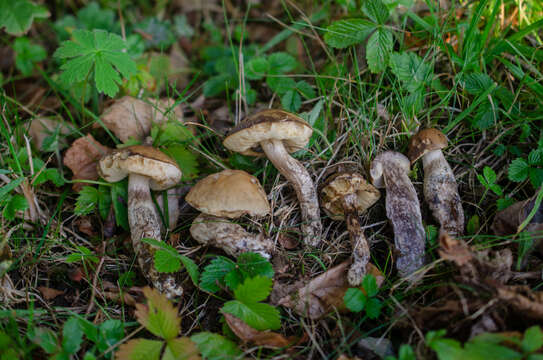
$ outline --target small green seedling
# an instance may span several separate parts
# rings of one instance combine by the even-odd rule
[[[367,274],[362,281],[362,289],[356,288],[349,288],[344,296],[344,301],[347,308],[354,312],[360,312],[364,310],[367,316],[371,319],[375,319],[379,317],[383,303],[376,297],[379,291],[376,279],[373,275]]]

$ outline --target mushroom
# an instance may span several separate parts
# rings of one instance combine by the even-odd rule
[[[399,254],[396,265],[401,277],[406,277],[424,265],[425,239],[425,232],[422,221],[419,201],[415,189],[408,176],[410,165],[409,159],[399,152],[387,151],[378,155],[372,162],[370,172],[373,185],[379,188],[386,188],[386,208],[387,216],[392,223],[394,233],[395,247]]]
[[[349,284],[353,286],[359,286],[366,271],[366,267],[370,259],[370,251],[368,242],[364,235],[359,219],[359,215],[363,213],[377,201],[380,197],[380,193],[375,187],[368,183],[360,174],[352,172],[341,172],[333,175],[328,178],[321,187],[320,194],[321,203],[324,210],[333,220],[346,220],[352,246],[353,250],[352,256],[353,260],[347,275]]]
[[[441,131],[433,128],[428,128],[420,131],[410,139],[408,156],[412,164],[420,158],[422,158],[424,173],[424,197],[430,208],[434,217],[438,220],[443,230],[452,235],[461,235],[464,230],[464,215],[456,181],[453,173],[441,150],[447,146],[447,139]]]
[[[203,244],[215,246],[220,248],[230,255],[236,256],[243,252],[257,252],[269,259],[273,251],[274,245],[270,239],[260,234],[253,234],[248,232],[242,227],[225,219],[231,219],[238,218],[244,215],[257,216],[264,216],[270,214],[270,206],[265,193],[257,178],[241,170],[225,170],[218,173],[212,174],[199,181],[190,191],[185,198],[190,205],[202,212],[193,222],[190,231],[194,239]]]
[[[321,239],[322,225],[320,219],[319,207],[316,189],[308,172],[303,165],[288,154],[304,147],[308,142],[313,130],[309,124],[299,117],[286,111],[275,109],[268,109],[257,113],[245,119],[232,129],[224,140],[223,145],[227,148],[245,155],[256,156],[262,156],[262,151],[278,170],[294,187],[300,206],[302,221],[301,227],[304,241],[307,245],[317,246]]]
[[[150,189],[157,190],[164,190],[173,186],[179,182],[182,174],[175,161],[151,146],[137,145],[118,150],[105,156],[99,161],[98,170],[100,176],[109,182],[117,182],[128,176],[128,217],[131,234],[132,242],[140,267],[143,273],[159,291],[164,292],[169,299],[182,295],[183,289],[176,281],[175,277],[171,274],[158,273],[153,265],[155,248],[148,244],[140,241],[144,238],[161,239],[161,221],[152,199]]]

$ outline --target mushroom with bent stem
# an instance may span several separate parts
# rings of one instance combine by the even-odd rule
[[[230,255],[236,256],[244,252],[257,252],[267,258],[271,256],[274,246],[273,241],[261,234],[253,234],[248,232],[241,226],[224,218],[233,219],[244,215],[263,216],[270,214],[270,207],[264,191],[256,178],[241,170],[225,170],[218,173],[212,174],[201,180],[192,188],[185,198],[190,205],[202,212],[193,222],[190,229],[191,234],[198,242],[220,248]]]
[[[181,171],[173,160],[158,150],[150,146],[137,145],[125,148],[104,156],[98,163],[98,171],[101,177],[110,182],[117,182],[128,176],[128,217],[132,241],[139,265],[143,273],[159,291],[164,292],[169,299],[182,295],[183,290],[172,274],[159,274],[153,265],[155,249],[152,245],[142,242],[143,238],[161,239],[161,222],[156,208],[151,197],[150,189],[157,190],[164,190],[177,184],[181,178]]]
[[[424,265],[425,240],[425,232],[422,221],[419,201],[415,189],[408,176],[410,165],[409,159],[399,152],[387,151],[380,154],[372,161],[370,172],[373,185],[379,188],[386,188],[386,213],[393,226],[395,245],[398,255],[396,266],[401,277],[407,277]]]
[[[422,157],[424,173],[424,197],[430,208],[434,217],[439,221],[441,228],[451,235],[461,235],[464,230],[464,214],[458,190],[458,186],[451,168],[444,156],[441,150],[447,146],[447,139],[443,133],[436,129],[432,128],[428,128],[420,131],[410,139],[408,156],[412,164]]]
[[[379,191],[373,186],[367,183],[366,181],[360,174],[352,172],[343,172],[332,175],[328,178],[321,187],[320,193],[321,197],[321,203],[326,213],[334,220],[346,220],[353,251],[352,255],[353,260],[347,275],[349,284],[353,286],[359,286],[362,281],[366,271],[366,267],[370,259],[370,249],[359,220],[359,215],[363,213],[377,201],[380,197]]]
[[[301,227],[305,244],[312,246],[317,246],[321,239],[322,227],[316,190],[310,175],[303,165],[288,154],[304,147],[308,142],[313,130],[309,124],[299,117],[285,111],[274,109],[269,109],[257,113],[245,119],[229,132],[222,144],[227,148],[245,155],[260,156],[264,153],[282,175],[286,177],[295,190],[300,206],[302,221]]]

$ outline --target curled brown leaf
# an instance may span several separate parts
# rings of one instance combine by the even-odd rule
[[[225,320],[233,332],[243,341],[249,343],[254,343],[255,345],[270,348],[281,348],[289,346],[294,341],[290,341],[281,334],[269,331],[259,331],[251,327],[240,319],[228,313],[224,313]]]

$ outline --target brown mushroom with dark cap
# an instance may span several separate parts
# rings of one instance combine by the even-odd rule
[[[244,252],[257,252],[267,258],[271,256],[274,246],[273,241],[261,234],[253,234],[246,231],[243,227],[228,220],[247,215],[258,217],[267,216],[270,212],[270,206],[265,193],[258,180],[253,176],[241,170],[225,170],[218,173],[212,174],[201,180],[192,188],[185,198],[190,205],[202,212],[192,223],[190,231],[194,239],[203,244],[219,247],[231,256],[236,256]]]
[[[441,131],[433,128],[428,128],[420,131],[410,139],[408,156],[412,164],[422,157],[424,173],[424,197],[430,208],[434,217],[438,220],[443,230],[452,235],[461,235],[464,230],[464,215],[456,181],[452,170],[445,158],[442,151],[447,145],[447,139]]]
[[[415,189],[408,176],[410,165],[409,159],[399,152],[387,151],[378,155],[372,162],[370,172],[373,185],[379,188],[386,188],[386,213],[393,226],[395,245],[398,255],[396,266],[401,277],[407,277],[423,266],[425,249],[425,231],[423,227],[419,201]]]
[[[313,130],[311,126],[300,117],[282,110],[274,109],[268,109],[257,113],[245,119],[229,132],[223,143],[226,148],[249,156],[260,156],[265,154],[282,175],[286,177],[295,189],[300,206],[302,221],[301,227],[304,241],[307,245],[317,246],[321,240],[322,226],[316,189],[308,172],[301,163],[288,154],[301,149],[308,143]]]
[[[363,213],[377,201],[380,197],[380,192],[373,186],[366,181],[360,174],[352,172],[343,172],[330,176],[321,186],[320,194],[321,200],[321,205],[327,214],[334,220],[346,220],[352,246],[353,250],[352,256],[353,260],[347,275],[349,284],[353,286],[359,286],[362,281],[366,271],[366,267],[370,259],[370,249],[359,220],[359,215]]]
[[[156,248],[140,240],[144,238],[150,238],[161,241],[161,222],[156,208],[151,197],[150,189],[155,190],[165,190],[178,183],[182,175],[181,171],[175,162],[163,153],[153,147],[140,145],[125,148],[114,152],[103,157],[98,164],[98,171],[101,177],[110,182],[117,182],[128,176],[128,217],[131,234],[132,242],[140,267],[143,273],[151,282],[155,288],[164,293],[170,298],[181,296],[183,292],[174,275],[158,273],[153,265]]]

